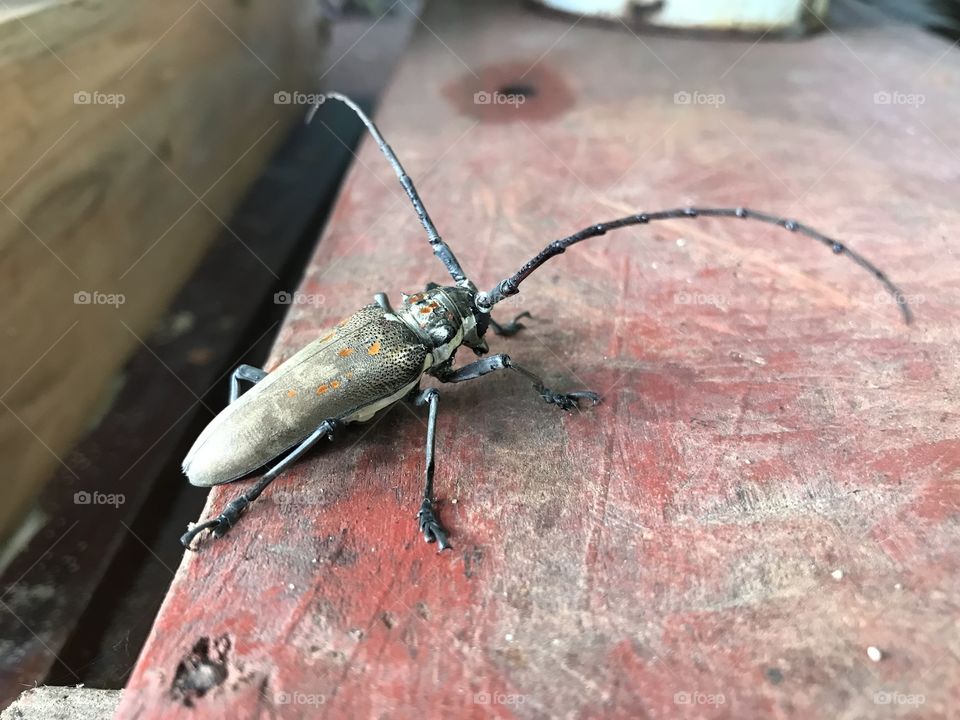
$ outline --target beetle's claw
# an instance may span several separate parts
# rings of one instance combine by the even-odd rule
[[[579,409],[579,402],[582,400],[590,400],[594,406],[600,403],[601,398],[597,393],[590,391],[576,391],[568,393],[556,393],[547,390],[541,393],[543,398],[547,403],[554,404],[566,411],[571,411],[575,409]]]
[[[438,542],[438,553],[453,546],[449,544],[447,534],[437,518],[433,506],[433,501],[429,498],[425,498],[416,517],[419,522],[419,528],[422,533],[426,542],[431,543]]]
[[[512,321],[502,324],[497,323],[491,319],[490,324],[495,334],[499,336],[508,337],[512,337],[527,326],[519,322],[522,318],[533,318],[529,312],[522,312],[515,317]]]
[[[188,531],[181,536],[180,541],[183,547],[188,550],[193,551],[197,550],[192,545],[194,539],[206,530],[217,525],[219,519],[213,520],[198,524],[194,524],[190,527],[188,527]]]

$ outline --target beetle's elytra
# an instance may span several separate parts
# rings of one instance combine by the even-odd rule
[[[438,326],[438,334],[464,321],[458,315],[455,322],[441,324],[444,314],[457,310],[443,303],[447,295],[435,291],[430,300],[412,305],[403,322],[388,318],[378,305],[369,305],[348,318],[343,325],[324,331],[320,338],[303,348],[222,412],[204,429],[182,465],[192,484],[203,486],[217,485],[247,475],[304,439],[303,427],[314,429],[330,417],[344,422],[365,422],[381,409],[403,398],[416,386],[424,371],[448,358],[452,350],[449,341],[431,349],[432,337],[407,324],[424,309],[423,319]],[[442,302],[432,300],[435,294]]]
[[[570,411],[583,401],[599,402],[599,396],[587,390],[559,393],[545,387],[537,375],[513,362],[506,353],[488,356],[454,369],[454,353],[463,345],[482,357],[489,352],[484,337],[489,328],[499,335],[512,335],[521,329],[520,316],[502,326],[491,317],[492,306],[517,292],[521,282],[549,259],[574,244],[618,228],[666,219],[703,216],[754,219],[805,235],[848,257],[873,275],[892,294],[907,324],[912,318],[902,292],[875,265],[845,245],[795,221],[742,208],[704,209],[688,208],[642,213],[591,226],[551,243],[513,275],[481,293],[464,272],[449,246],[439,236],[408,175],[373,123],[353,101],[338,93],[328,93],[313,108],[307,121],[326,98],[346,103],[363,121],[397,175],[427,233],[429,243],[453,279],[453,286],[430,284],[420,293],[403,297],[403,304],[395,310],[383,293],[375,301],[326,331],[270,373],[244,364],[233,372],[229,405],[205,427],[184,460],[182,469],[192,484],[207,487],[239,479],[272,462],[276,463],[247,491],[229,503],[219,516],[191,528],[180,540],[188,549],[196,536],[208,528],[216,537],[222,536],[277,475],[322,438],[331,436],[340,424],[368,421],[379,411],[406,398],[429,408],[423,500],[418,515],[419,527],[428,542],[437,542],[441,550],[451,546],[434,509],[433,488],[435,430],[439,393],[434,387],[420,392],[420,380],[426,373],[445,383],[461,383],[507,367],[526,376],[544,401]],[[254,386],[241,396],[239,381],[252,382]]]

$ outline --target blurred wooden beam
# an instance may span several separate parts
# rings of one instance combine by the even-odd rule
[[[71,443],[93,423],[109,382],[192,270],[288,127],[302,116],[303,107],[273,103],[277,90],[310,90],[312,70],[320,53],[315,3],[303,0],[277,2],[108,0],[101,2],[70,1],[51,4],[5,4],[7,13],[0,22],[0,189],[0,327],[5,351],[0,356],[0,453],[7,459],[4,502],[0,506],[0,538],[9,532]],[[250,253],[247,239],[230,227],[237,255]],[[261,262],[260,272],[271,278],[277,269]]]

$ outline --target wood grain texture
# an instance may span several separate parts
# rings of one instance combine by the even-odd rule
[[[6,534],[77,437],[90,427],[113,377],[186,279],[289,125],[302,115],[303,107],[274,104],[275,91],[309,88],[309,69],[320,52],[312,3],[290,0],[280,3],[238,3],[226,0],[164,2],[66,1],[0,24],[0,224],[0,321],[5,345],[0,361],[0,452],[9,459],[5,500],[0,509],[0,535]],[[77,291],[125,297],[122,305],[74,304]],[[233,228],[240,253],[245,240]]]
[[[596,410],[567,414],[542,404],[522,379],[508,374],[440,390],[437,487],[455,551],[438,556],[414,532],[422,469],[423,413],[404,406],[312,453],[273,485],[228,536],[186,556],[123,697],[119,718],[311,717],[793,717],[800,718],[947,717],[960,703],[958,616],[958,294],[955,231],[960,60],[944,43],[909,30],[874,26],[839,28],[803,42],[758,44],[651,37],[539,15],[513,3],[434,3],[377,116],[382,130],[416,180],[438,226],[482,287],[497,281],[550,241],[593,221],[684,204],[748,206],[792,214],[842,238],[889,271],[913,299],[918,322],[907,329],[872,278],[810,241],[762,225],[729,221],[684,221],[625,231],[578,246],[534,275],[502,317],[523,308],[535,315],[524,334],[491,344],[544,374],[555,387],[597,389],[606,399]],[[368,141],[361,152],[300,289],[327,299],[320,307],[293,307],[275,348],[273,365],[314,339],[318,329],[362,306],[375,291],[411,292],[443,276],[386,166]],[[473,105],[474,93],[522,83],[539,92],[519,107]],[[874,101],[875,92],[923,93],[920,107]],[[722,105],[680,104],[674,93],[723,93]],[[213,490],[207,513],[219,511],[242,487]]]

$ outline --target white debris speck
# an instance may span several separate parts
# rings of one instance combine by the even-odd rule
[[[654,262],[652,263],[651,264],[651,268],[654,270],[658,269],[658,263]]]
[[[901,590],[902,588],[902,584],[900,583],[896,583],[893,587],[897,590]]]
[[[292,591],[295,590],[295,585],[291,583],[289,584],[288,585],[288,589]]]
[[[835,580],[840,581],[844,576],[844,572],[840,569],[835,569],[831,574],[831,575]]]
[[[750,459],[746,459],[745,458],[744,463],[748,465],[752,464]]]
[[[875,662],[879,662],[883,658],[883,654],[881,650],[874,646],[869,646],[867,649],[867,655],[869,659]]]
[[[512,642],[513,640],[513,635],[509,633],[505,635],[505,640],[508,642]]]
[[[676,243],[678,247],[684,247],[686,244],[686,239],[682,238],[677,238]]]
[[[453,498],[451,501],[451,504],[457,504],[458,500],[457,498]]]
[[[758,356],[753,359],[754,363],[761,366],[765,366],[768,362],[763,358],[759,356]]]

